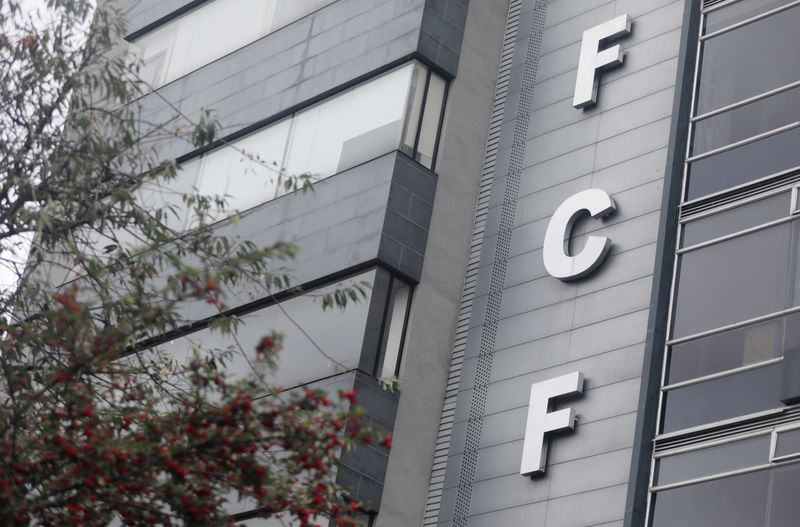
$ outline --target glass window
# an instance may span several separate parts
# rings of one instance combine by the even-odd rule
[[[800,61],[796,60],[800,52],[800,39],[796,39],[797,29],[800,25],[800,8],[792,8],[705,41],[702,46],[702,57],[697,114],[702,114],[791,83],[800,79]]]
[[[426,100],[426,104],[422,123],[419,134],[418,148],[416,159],[422,164],[428,167],[433,166],[437,138],[439,131],[439,125],[443,110],[443,106],[446,89],[446,84],[443,78],[433,75],[430,80]]]
[[[695,123],[693,140],[692,155],[696,155],[762,134],[800,120],[800,88],[794,88],[769,97],[699,121]]]
[[[656,493],[652,527],[752,527],[764,525],[766,518],[770,475],[768,470],[661,491]]]
[[[411,291],[411,286],[397,279],[393,279],[392,296],[389,302],[387,317],[384,323],[385,329],[383,362],[379,376],[383,378],[399,377],[406,319],[410,307]]]
[[[284,348],[277,356],[278,370],[267,374],[266,379],[278,386],[287,388],[303,384],[338,373],[358,367],[370,303],[371,289],[366,289],[366,298],[348,304],[345,310],[336,309],[322,310],[322,295],[332,292],[344,283],[337,283],[284,301],[279,305],[270,306],[241,317],[242,323],[238,328],[235,341],[230,337],[211,330],[203,330],[169,342],[160,346],[179,362],[185,361],[194,345],[199,345],[206,349],[233,350],[232,358],[226,366],[233,376],[246,375],[250,370],[250,360],[261,337],[273,330],[280,332],[284,338]],[[374,270],[352,277],[351,281],[373,283],[375,274]]]
[[[780,397],[780,391],[782,372],[782,364],[779,363],[667,391],[664,395],[662,434],[771,409],[784,407]]]
[[[775,434],[775,449],[773,453],[773,459],[777,459],[797,456],[800,455],[800,428],[793,428],[789,429],[777,430]]]
[[[800,347],[800,314],[793,314],[776,319],[731,330],[673,346],[669,350],[668,368],[666,383],[671,384],[754,364],[783,356],[784,351]]]
[[[135,40],[132,45],[143,64],[140,77],[154,89],[183,76],[319,9],[336,0],[294,0],[290,1],[268,0],[212,0]]]
[[[793,223],[779,225],[721,242],[681,255],[675,303],[673,338],[678,338],[775,312],[795,303],[795,296],[790,285],[793,249],[792,237]]]
[[[788,527],[797,525],[800,514],[800,499],[798,499],[798,488],[800,488],[800,464],[778,467],[771,470],[770,498],[768,527]]]
[[[741,206],[688,222],[683,226],[683,247],[690,246],[742,230],[760,225],[789,216],[790,208],[790,191],[746,204]]]
[[[414,67],[408,66],[390,73],[299,113],[293,122],[293,133],[286,165],[286,173],[294,175],[301,174],[328,175],[341,171],[398,148],[400,142],[407,99]]]
[[[796,146],[800,141],[800,126],[726,151],[691,163],[689,167],[687,200],[690,200],[800,166],[800,150]]]
[[[760,436],[674,455],[662,457],[657,462],[657,473],[656,484],[665,485],[728,472],[735,470],[762,465],[767,462],[770,445],[770,435],[766,433]]]
[[[795,0],[741,0],[724,8],[713,11],[707,14],[705,20],[705,35],[730,26],[736,23],[743,21],[781,6],[788,4]]]

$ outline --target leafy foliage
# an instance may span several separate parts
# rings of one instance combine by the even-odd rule
[[[224,303],[225,296],[246,287],[267,296],[289,287],[289,267],[297,249],[287,242],[262,247],[211,228],[216,221],[238,221],[238,211],[227,211],[225,197],[174,190],[181,169],[174,161],[162,159],[157,146],[167,139],[181,139],[197,147],[222,144],[211,112],[195,124],[179,113],[161,122],[148,122],[136,100],[149,89],[137,79],[138,66],[121,43],[125,19],[107,2],[96,8],[89,0],[47,0],[47,10],[31,13],[17,0],[0,0],[0,255],[19,286],[0,291],[0,525],[164,525],[208,526],[232,524],[231,507],[240,499],[262,517],[283,517],[305,526],[327,516],[337,525],[351,525],[359,505],[350,503],[336,484],[337,457],[342,450],[374,439],[355,404],[355,392],[345,391],[335,398],[315,389],[285,393],[263,381],[282,345],[280,334],[266,334],[256,349],[195,349],[191,359],[180,363],[162,350],[163,337],[193,327],[193,305],[210,309],[210,328],[235,340],[238,320]],[[290,191],[308,187],[311,177],[276,174],[273,164],[241,152]],[[245,379],[229,378],[224,367],[233,352],[247,355],[253,370]],[[326,308],[358,300],[364,287],[356,284],[322,300]]]

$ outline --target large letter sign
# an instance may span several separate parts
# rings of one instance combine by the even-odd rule
[[[550,275],[563,281],[578,279],[592,272],[603,262],[611,246],[611,240],[605,237],[588,236],[585,246],[581,252],[573,257],[565,252],[565,240],[569,238],[575,221],[586,211],[594,218],[610,215],[617,209],[613,200],[605,191],[598,189],[589,189],[572,196],[562,203],[555,212],[549,224],[545,235],[543,251],[544,266]]]
[[[545,438],[546,433],[564,430],[573,429],[575,425],[575,413],[573,409],[565,409],[554,412],[549,412],[551,399],[562,396],[578,394],[583,392],[584,376],[579,371],[553,379],[534,384],[531,390],[520,474],[526,476],[545,472],[547,445]]]
[[[614,19],[594,27],[585,31],[583,36],[573,103],[574,107],[579,109],[589,107],[596,104],[598,86],[597,71],[611,68],[623,64],[624,54],[619,44],[600,51],[600,45],[606,41],[617,39],[631,33],[631,21],[628,15],[622,15]]]

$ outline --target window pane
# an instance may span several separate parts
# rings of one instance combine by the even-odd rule
[[[438,137],[439,125],[443,107],[446,87],[446,83],[444,79],[432,73],[430,81],[422,125],[420,131],[420,138],[418,147],[417,160],[426,167],[432,168],[433,158]]]
[[[789,288],[791,240],[791,224],[783,224],[712,245],[681,255],[673,327],[673,338],[677,338],[778,311],[792,301]]]
[[[799,127],[693,162],[689,166],[687,199],[695,199],[716,192],[800,166],[800,149],[796,148],[800,141],[800,127]]]
[[[800,488],[800,463],[772,469],[772,479],[770,503],[769,527],[789,527],[796,526],[800,517],[800,499],[798,499],[798,488]]]
[[[217,332],[204,330],[164,344],[162,348],[172,354],[179,361],[185,361],[194,342],[208,349],[235,349],[227,368],[234,376],[246,375],[250,370],[250,365],[246,357],[252,357],[259,340],[273,329],[284,335],[284,348],[277,357],[278,369],[265,375],[268,380],[278,386],[288,388],[358,367],[370,301],[371,290],[367,289],[367,297],[348,304],[345,310],[331,309],[323,312],[321,305],[321,296],[343,285],[339,283],[282,302],[280,306],[270,306],[242,317],[243,323],[238,329],[237,338],[245,355],[235,347],[235,341]],[[352,281],[373,283],[375,270],[353,277]],[[317,346],[337,362],[332,362],[318,350]],[[308,338],[299,328],[303,328],[313,341]]]
[[[800,88],[795,88],[770,97],[700,121],[695,124],[693,142],[692,155],[696,155],[773,130],[800,120]]]
[[[414,67],[409,65],[342,94],[296,115],[286,170],[289,175],[310,174],[320,177],[326,177],[396,149],[400,143],[407,96]]]
[[[668,366],[667,385],[764,361],[783,356],[785,350],[800,347],[800,315],[794,314],[785,317],[724,332],[671,347]]]
[[[275,30],[284,26],[312,12],[314,8],[314,4],[313,0],[301,0],[281,1],[279,0],[276,5],[272,29]]]
[[[291,121],[287,119],[248,136],[235,143],[234,161],[227,190],[229,208],[243,211],[270,200],[283,193],[276,188],[288,139]]]
[[[770,434],[735,442],[662,458],[657,461],[657,485],[664,485],[727,472],[739,469],[766,464],[769,460]]]
[[[757,472],[659,492],[656,493],[652,527],[756,527],[764,525],[766,517],[769,482],[769,471]]]
[[[776,15],[763,19],[706,41],[703,45],[701,74],[697,113],[701,114],[793,82],[800,79],[800,61],[795,60],[800,53],[800,39],[796,39],[797,29],[800,24],[800,8],[793,8]]]
[[[419,66],[415,68],[413,79],[410,87],[408,109],[405,120],[403,138],[402,150],[410,156],[414,156],[414,151],[419,129],[419,120],[422,109],[422,104],[427,78],[428,70]]]
[[[770,409],[783,407],[780,398],[782,364],[778,363],[728,376],[707,381],[666,392],[664,399],[664,415],[662,432],[667,433]]]
[[[794,429],[777,432],[777,437],[775,453],[775,457],[791,456],[792,455],[800,454],[800,428],[798,429]]]
[[[266,0],[216,0],[208,2],[154,31],[142,36],[133,45],[138,55],[146,64],[143,77],[156,88],[185,75],[246,45],[269,33],[293,22],[334,1],[330,0],[296,0],[288,1]]]
[[[388,317],[385,323],[387,328],[387,334],[383,362],[383,367],[380,376],[384,378],[388,378],[396,376],[399,370],[399,363],[402,351],[401,347],[405,329],[406,315],[408,308],[411,288],[406,284],[396,279],[393,282],[393,295],[388,312]]]
[[[781,194],[747,204],[700,219],[686,223],[683,229],[683,241],[682,246],[686,247],[759,225],[788,216],[790,208],[790,192]]]
[[[780,6],[787,4],[795,0],[742,0],[725,8],[714,11],[706,15],[705,33],[707,34],[729,26]]]

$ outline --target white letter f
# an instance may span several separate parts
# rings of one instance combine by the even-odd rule
[[[600,47],[601,43],[628,35],[631,31],[631,19],[625,14],[585,31],[583,35],[573,105],[577,109],[584,108],[594,105],[597,101],[598,80],[596,74],[597,70],[602,70],[623,64],[624,54],[619,44],[601,51]]]
[[[534,384],[531,390],[520,474],[526,476],[544,472],[547,452],[547,444],[544,437],[546,433],[569,429],[573,429],[575,424],[575,414],[573,408],[565,409],[554,412],[549,412],[551,398],[562,396],[583,393],[584,376],[579,372],[574,372],[557,378]]]

